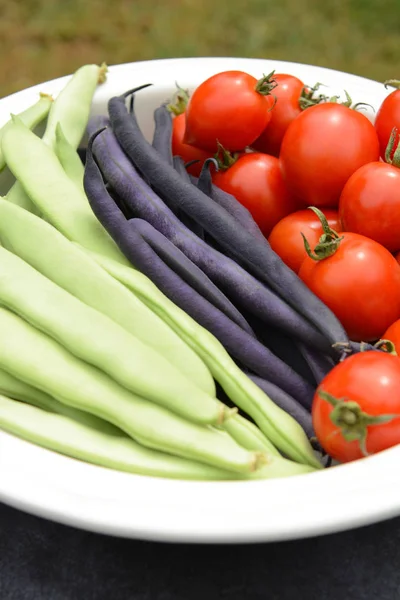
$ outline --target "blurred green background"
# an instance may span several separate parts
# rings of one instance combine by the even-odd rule
[[[347,71],[382,81],[388,78],[400,77],[400,0],[200,0],[50,0],[0,0],[0,48],[2,56],[0,74],[0,97],[39,82],[70,73],[84,63],[105,61],[109,64],[156,58],[191,56],[238,56],[271,58],[316,64]]]

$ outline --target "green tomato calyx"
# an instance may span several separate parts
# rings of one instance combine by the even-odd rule
[[[374,344],[374,348],[378,350],[380,350],[388,354],[390,354],[394,356],[398,356],[397,352],[396,351],[395,344],[391,341],[387,339],[380,339],[379,341]]]
[[[395,89],[400,89],[400,81],[395,79],[389,79],[388,81],[387,79],[384,83],[385,88],[392,87],[397,88]]]
[[[329,403],[333,408],[329,416],[332,422],[340,431],[344,439],[349,442],[358,441],[363,455],[368,456],[369,454],[366,447],[367,439],[368,427],[385,424],[400,416],[399,414],[386,414],[375,416],[370,415],[362,410],[358,403],[347,398],[336,398],[327,392],[319,389],[318,394],[321,398]]]
[[[304,86],[298,101],[300,109],[304,110],[312,106],[319,104],[328,100],[327,96],[323,94],[315,95],[318,91],[321,86],[325,85],[319,82],[318,82],[312,87]]]
[[[218,170],[224,171],[229,169],[233,165],[235,164],[239,157],[238,153],[232,153],[224,148],[222,144],[217,140],[217,151],[213,158],[216,160],[218,166]]]
[[[178,116],[185,112],[187,105],[189,101],[189,90],[186,90],[180,87],[176,81],[175,84],[177,89],[172,98],[170,103],[167,104],[167,109],[176,116]]]
[[[399,133],[397,128],[393,127],[387,146],[385,150],[385,162],[393,166],[400,168],[400,152]]]
[[[271,95],[271,92],[278,86],[278,82],[274,79],[275,69],[272,72],[264,76],[258,80],[255,86],[255,91],[262,95]],[[276,96],[274,104],[269,110],[273,110],[272,109],[276,102]]]
[[[313,260],[318,261],[325,259],[333,255],[337,250],[344,236],[340,237],[337,232],[330,227],[324,214],[317,207],[309,207],[317,216],[322,224],[323,233],[313,251],[308,241],[303,233],[301,233],[307,255]]]

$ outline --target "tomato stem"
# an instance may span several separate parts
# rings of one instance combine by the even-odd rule
[[[398,129],[395,127],[393,127],[389,139],[388,143],[385,150],[385,162],[400,169],[400,147],[398,133]]]
[[[308,86],[303,87],[301,94],[298,101],[300,109],[305,111],[305,109],[318,104],[328,99],[328,97],[322,94],[315,96],[314,95],[319,89],[319,88],[325,84],[318,82],[312,87],[306,87]]]
[[[278,86],[278,82],[273,78],[275,71],[274,69],[272,72],[264,76],[258,80],[255,86],[255,91],[263,95],[271,95],[271,92]],[[273,108],[272,106],[270,110]],[[275,100],[276,103],[276,97]]]
[[[395,79],[389,79],[391,80],[386,80],[384,83],[385,88],[390,87],[388,86],[393,87],[399,89],[400,89],[400,81]]]
[[[308,241],[303,233],[301,233],[303,239],[306,252],[309,257],[316,261],[319,261],[325,259],[334,254],[337,250],[344,236],[339,237],[338,233],[331,228],[325,216],[317,207],[309,207],[317,216],[322,224],[323,233],[313,251],[310,246]]]
[[[368,427],[387,423],[400,416],[399,414],[385,414],[373,416],[363,411],[358,403],[347,398],[337,398],[322,389],[317,392],[321,398],[330,404],[333,408],[329,416],[332,422],[340,431],[345,440],[349,442],[358,441],[363,455],[368,457],[368,452],[366,447]]]
[[[217,139],[217,151],[214,158],[217,162],[218,169],[223,171],[229,169],[237,160],[240,154],[236,153],[233,154],[224,148],[221,143]]]
[[[178,116],[185,112],[189,99],[189,91],[184,89],[179,86],[177,82],[175,82],[177,89],[172,98],[171,102],[167,104],[167,109],[176,116]]]
[[[387,339],[382,339],[380,340],[374,344],[374,348],[378,349],[376,350],[381,350],[388,354],[395,355],[393,356],[398,356],[393,342]]]

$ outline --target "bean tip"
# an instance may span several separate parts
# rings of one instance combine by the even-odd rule
[[[273,459],[273,456],[265,452],[253,452],[251,457],[250,464],[250,472],[254,472],[267,465],[272,463]]]
[[[53,103],[54,99],[52,95],[44,92],[40,92],[39,95],[40,98],[46,99]]]
[[[103,84],[106,80],[108,69],[108,67],[106,63],[104,62],[100,65],[99,69],[98,78],[98,84]]]
[[[217,423],[219,425],[223,424],[225,421],[231,418],[238,413],[238,409],[236,407],[232,408],[228,408],[228,407],[221,403],[221,405],[219,408]]]

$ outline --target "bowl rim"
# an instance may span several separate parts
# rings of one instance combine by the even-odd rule
[[[383,520],[400,514],[400,497],[396,491],[400,478],[397,467],[400,457],[400,445],[357,462],[310,474],[285,479],[245,482],[201,482],[166,480],[112,471],[57,454],[0,431],[0,500],[22,510],[63,523],[108,534],[159,541],[224,543],[276,541],[325,534]],[[153,89],[163,92],[174,87],[177,72],[183,80],[200,82],[205,75],[234,67],[256,73],[269,72],[273,68],[299,76],[307,75],[315,81],[329,78],[329,89],[348,87],[357,102],[362,95],[371,94],[376,105],[391,92],[373,80],[327,68],[280,60],[227,57],[197,57],[193,58],[170,58],[109,66],[108,81],[96,91],[95,104],[104,103],[110,93],[127,88],[126,77],[157,77],[157,85]],[[70,76],[64,76],[16,92],[0,100],[0,125],[11,109],[16,112],[29,104],[39,91],[58,93]],[[145,96],[151,98],[153,88],[148,88]]]

